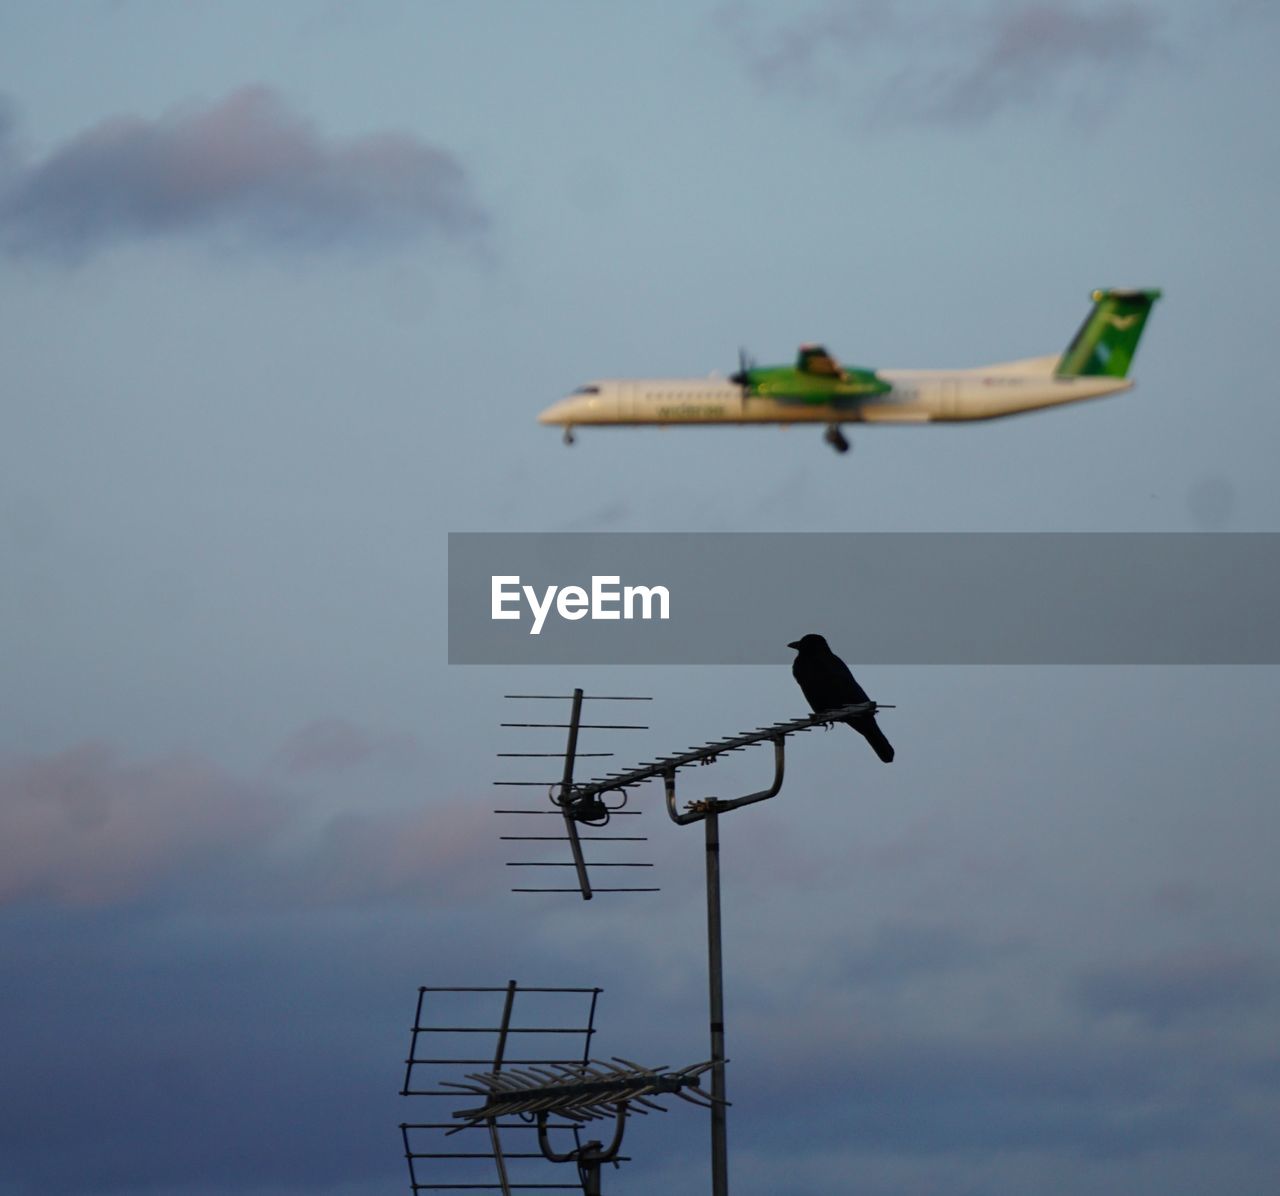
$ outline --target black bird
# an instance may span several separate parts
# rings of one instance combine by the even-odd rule
[[[815,714],[849,705],[870,702],[869,697],[853,676],[846,664],[832,652],[823,636],[816,634],[809,634],[787,645],[798,652],[793,664],[792,672]],[[846,717],[844,721],[866,739],[884,764],[894,760],[894,749],[877,725],[874,713]]]

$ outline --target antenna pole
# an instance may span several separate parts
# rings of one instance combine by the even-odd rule
[[[500,1072],[503,1062],[515,995],[518,985],[514,979],[508,983],[493,1065],[494,1074]],[[498,1174],[499,1182],[503,1196],[511,1196],[511,1186],[501,1145],[496,1118],[490,1118],[487,1122],[490,1139]]]
[[[728,1170],[722,952],[720,862],[720,852],[717,803],[712,799],[705,817],[706,871],[708,939],[710,1040],[712,1068],[711,1079],[711,1152],[713,1196],[728,1196]]]

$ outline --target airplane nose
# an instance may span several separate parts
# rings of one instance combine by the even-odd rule
[[[574,422],[572,418],[577,406],[576,400],[572,398],[566,398],[558,401],[545,408],[538,416],[538,423],[545,425],[566,425]]]

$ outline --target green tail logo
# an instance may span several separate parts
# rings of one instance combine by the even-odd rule
[[[1137,290],[1110,289],[1093,291],[1094,307],[1058,362],[1056,373],[1060,376],[1106,376],[1122,378],[1126,376],[1152,306],[1161,295],[1159,289]]]

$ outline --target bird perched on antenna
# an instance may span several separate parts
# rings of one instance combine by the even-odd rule
[[[845,663],[831,650],[823,636],[811,633],[787,645],[798,652],[792,666],[792,673],[814,712],[819,713],[850,705],[870,702],[868,695],[858,683]],[[843,720],[866,739],[883,763],[893,762],[894,748],[878,727],[873,711],[865,714],[849,716]]]

